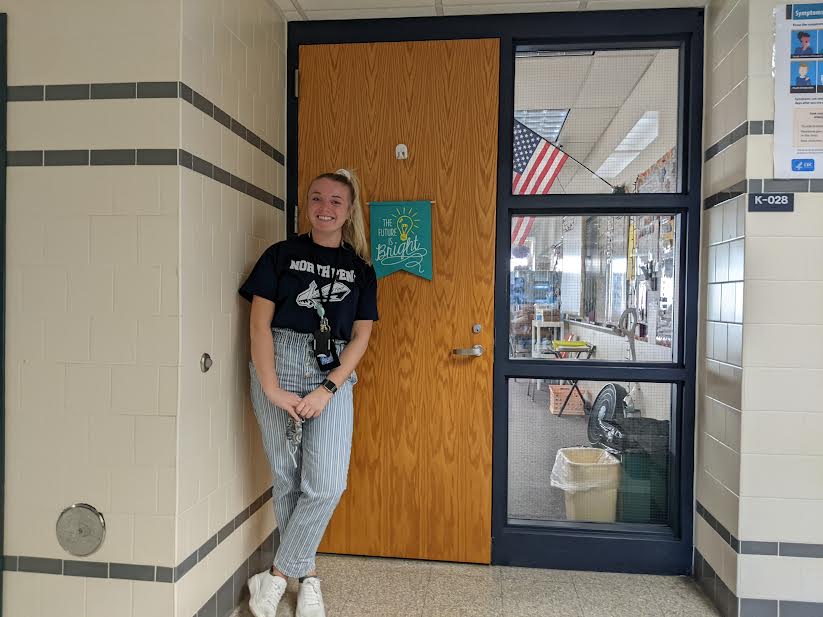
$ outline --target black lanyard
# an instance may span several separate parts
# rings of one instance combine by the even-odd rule
[[[335,273],[328,287],[328,292],[324,301],[322,294],[322,287],[318,281],[318,292],[320,296],[320,303],[323,308],[325,312],[330,302],[334,287],[337,281],[338,271],[335,267]]]
[[[343,242],[341,238],[341,243],[337,249],[335,262],[334,266],[329,266],[334,268],[334,274],[328,287],[328,292],[325,299],[323,297],[322,290],[323,286],[317,275],[314,279],[318,289],[319,303],[322,308],[322,316],[320,311],[318,311],[322,325],[324,318],[328,324],[328,321],[326,313],[338,278],[339,272],[339,266],[342,259],[341,257]],[[310,240],[312,236],[309,234]]]

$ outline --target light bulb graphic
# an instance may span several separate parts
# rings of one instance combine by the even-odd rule
[[[404,242],[408,239],[408,233],[412,230],[414,226],[414,222],[412,218],[405,214],[398,217],[397,222],[397,227],[400,233],[400,240]]]

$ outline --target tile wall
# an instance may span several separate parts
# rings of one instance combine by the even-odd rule
[[[823,410],[814,389],[823,373],[823,310],[823,199],[821,181],[773,180],[774,91],[772,69],[774,10],[785,10],[774,0],[729,0],[710,3],[707,22],[708,58],[707,79],[704,244],[705,326],[698,432],[697,500],[695,573],[726,615],[800,617],[823,614],[823,595],[817,582],[823,578],[823,542],[819,522],[823,509],[823,446],[816,435],[823,434]],[[747,212],[748,192],[795,192],[795,211],[788,214]]]
[[[265,247],[284,236],[285,25],[280,12],[265,0],[221,1],[72,2],[8,0],[2,9],[8,13],[9,64],[7,233],[5,554],[3,608],[7,615],[98,614],[190,616],[210,603],[271,534],[274,526],[267,490],[271,482],[247,399],[247,305],[236,294],[237,283]],[[86,558],[70,556],[57,542],[53,528],[62,508],[77,502],[92,503],[106,516],[107,534],[102,549]],[[213,368],[203,375],[198,364],[205,351],[215,360]]]

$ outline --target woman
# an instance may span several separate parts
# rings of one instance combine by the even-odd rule
[[[315,565],[316,550],[331,516],[345,488],[350,455],[353,418],[352,389],[357,380],[354,370],[367,348],[373,324],[377,317],[375,272],[369,261],[358,182],[353,172],[343,169],[316,177],[309,187],[307,209],[311,232],[270,246],[263,254],[238,292],[252,303],[250,319],[251,353],[251,396],[273,475],[273,504],[281,540],[272,568],[249,578],[251,612],[257,617],[274,617],[288,577],[300,578],[297,617],[325,617],[325,612]]]

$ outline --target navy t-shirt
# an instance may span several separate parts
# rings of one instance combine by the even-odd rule
[[[357,255],[350,245],[345,244],[339,248],[324,247],[314,243],[308,235],[304,234],[272,245],[261,256],[248,277],[239,290],[240,295],[249,301],[256,295],[271,301],[276,305],[271,327],[285,328],[304,333],[313,333],[319,326],[320,320],[316,310],[316,303],[323,301],[334,339],[350,341],[353,322],[357,320],[377,320],[377,283],[374,268]],[[334,279],[334,286],[329,296],[329,287]]]

